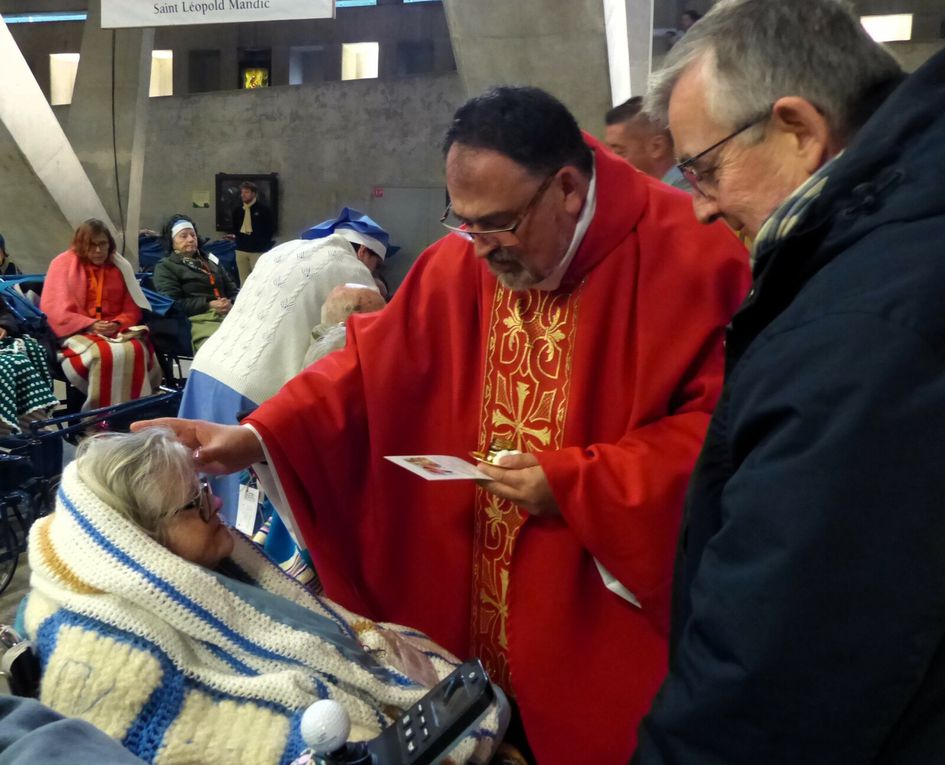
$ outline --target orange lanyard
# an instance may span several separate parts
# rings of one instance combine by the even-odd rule
[[[104,267],[93,267],[88,268],[88,275],[91,283],[95,290],[95,306],[93,311],[90,311],[89,315],[101,321],[102,316],[104,281]]]
[[[216,286],[216,281],[209,267],[209,265],[204,263],[200,260],[197,260],[198,264],[208,277],[210,285],[217,300],[222,299],[221,293]]]

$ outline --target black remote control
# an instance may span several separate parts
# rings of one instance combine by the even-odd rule
[[[481,716],[496,697],[488,676],[479,659],[464,662],[433,688],[419,701],[399,716],[397,720],[366,745],[378,765],[431,765],[440,756],[448,752],[457,742],[458,737]]]

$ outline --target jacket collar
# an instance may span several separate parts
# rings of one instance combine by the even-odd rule
[[[945,51],[936,55],[911,76],[877,87],[871,99],[872,115],[830,167],[826,184],[800,220],[786,236],[766,238],[756,244],[754,255],[756,262],[754,288],[732,323],[737,327],[753,326],[752,337],[790,304],[798,292],[817,272],[864,237],[883,225],[899,220],[912,220],[945,212],[945,198],[941,193],[941,168],[945,163]]]

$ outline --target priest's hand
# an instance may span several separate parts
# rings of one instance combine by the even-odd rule
[[[131,425],[132,432],[151,426],[168,428],[173,431],[179,441],[194,451],[194,461],[198,471],[216,475],[236,472],[265,459],[261,444],[255,433],[247,427],[236,425],[223,425],[206,421],[175,418],[160,418],[136,422]]]
[[[490,476],[491,480],[480,483],[484,489],[521,507],[532,515],[548,517],[561,515],[544,471],[534,454],[503,455],[497,466],[482,462],[476,466],[480,471]]]

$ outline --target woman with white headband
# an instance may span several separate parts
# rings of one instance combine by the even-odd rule
[[[98,219],[88,219],[76,230],[71,247],[53,260],[46,275],[41,300],[41,308],[47,316],[50,328],[62,342],[58,358],[68,380],[87,396],[82,411],[124,402],[148,395],[161,383],[161,371],[142,320],[143,310],[151,310],[150,304],[139,286],[130,263],[116,252],[115,240],[106,225]]]
[[[232,307],[237,291],[235,284],[225,270],[200,251],[198,237],[194,223],[186,217],[178,215],[171,218],[164,230],[165,244],[168,253],[155,267],[153,277],[155,288],[160,292],[172,298],[190,319],[192,339],[195,351],[220,325]]]

